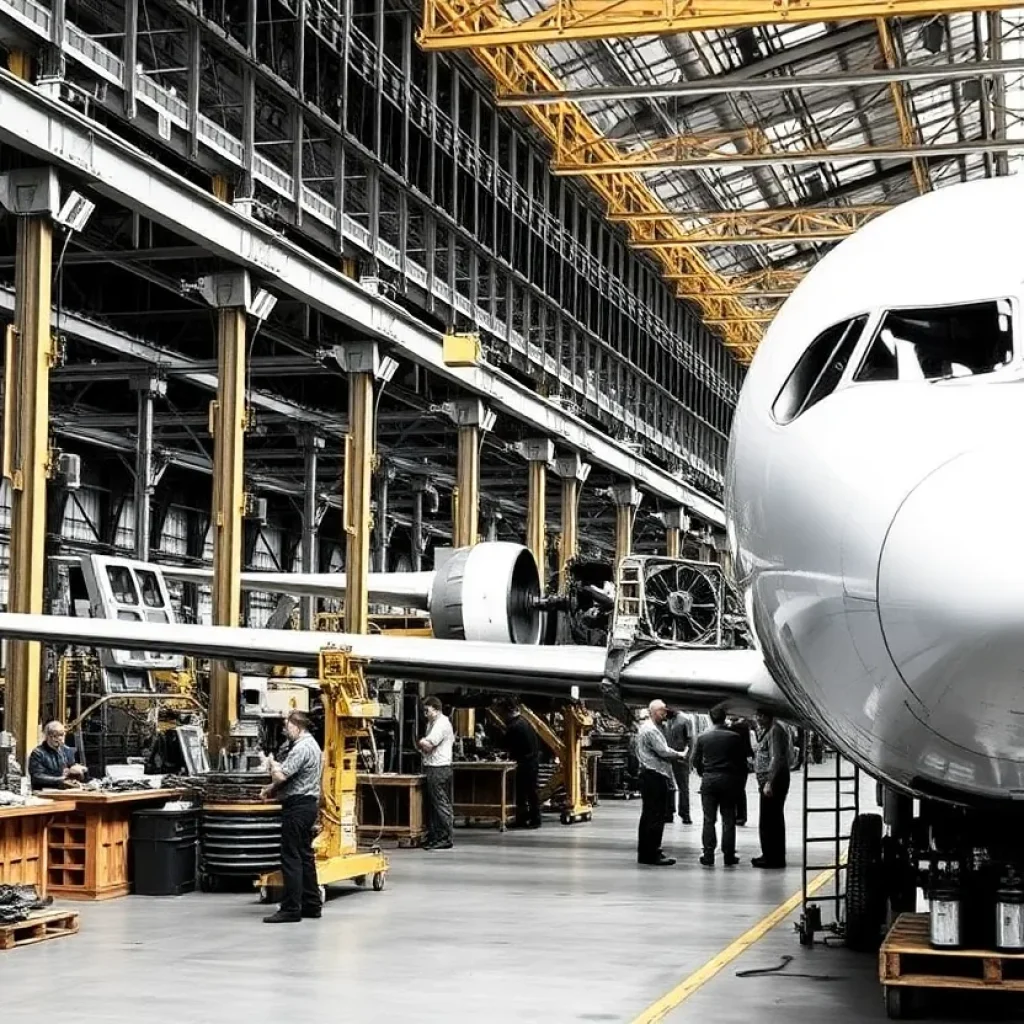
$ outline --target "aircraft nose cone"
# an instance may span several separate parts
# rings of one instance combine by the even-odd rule
[[[895,516],[882,549],[878,578],[878,607],[883,633],[893,662],[920,703],[913,709],[933,731],[958,746],[990,757],[1024,757],[1024,474],[1015,471],[1013,459],[1004,452],[968,453],[955,458],[925,478],[908,497]]]

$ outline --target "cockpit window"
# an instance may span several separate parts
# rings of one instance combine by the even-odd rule
[[[789,423],[835,390],[852,356],[867,320],[867,316],[863,315],[833,325],[820,334],[803,353],[773,404],[773,417],[781,424]]]
[[[937,380],[989,373],[1009,363],[1013,354],[1011,303],[1004,299],[964,305],[918,309],[891,310],[885,313],[855,376],[856,381]]]

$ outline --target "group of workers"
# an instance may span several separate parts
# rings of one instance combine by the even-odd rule
[[[786,868],[785,802],[789,791],[792,754],[791,738],[784,726],[764,710],[756,714],[756,743],[749,720],[729,716],[722,705],[710,711],[711,727],[696,737],[687,717],[657,700],[650,703],[648,717],[639,728],[637,740],[642,808],[638,831],[637,859],[639,864],[668,867],[676,862],[662,850],[665,823],[673,821],[676,808],[683,823],[690,823],[689,789],[691,769],[699,775],[703,820],[701,865],[713,869],[718,845],[717,824],[722,823],[721,850],[725,867],[736,866],[736,826],[747,823],[746,788],[751,769],[756,776],[759,798],[759,828],[762,856],[752,859],[752,866],[764,869]]]

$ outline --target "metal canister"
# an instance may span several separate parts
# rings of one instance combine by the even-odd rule
[[[995,908],[996,912],[996,949],[1019,954],[1024,950],[1024,890],[1013,888],[1005,888],[997,891]]]
[[[934,890],[930,895],[929,905],[930,909],[930,944],[936,948],[958,948],[961,944],[961,903],[959,890],[952,887]]]

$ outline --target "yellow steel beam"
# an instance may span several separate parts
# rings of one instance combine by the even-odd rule
[[[539,458],[528,461],[528,488],[526,546],[534,556],[540,575],[541,593],[545,590],[547,577],[545,544],[546,534],[546,497],[547,461]]]
[[[559,176],[617,176],[634,172],[644,172],[786,165],[837,164],[867,161],[913,159],[928,156],[949,157],[987,151],[1010,152],[1024,148],[1020,140],[992,140],[926,144],[917,142],[904,145],[863,145],[828,148],[800,145],[781,148],[751,132],[751,144],[742,152],[738,152],[726,138],[712,133],[698,133],[644,143],[633,149],[612,145],[605,139],[575,144],[557,143],[552,172]]]
[[[346,564],[345,633],[364,634],[368,631],[368,580],[370,553],[371,511],[371,485],[373,465],[373,429],[374,423],[373,372],[350,372],[348,376],[349,388],[349,431],[346,437],[344,473],[344,511],[346,538]]]
[[[631,554],[634,524],[637,510],[641,502],[641,492],[631,483],[612,486],[612,493],[616,516],[616,538],[615,563],[618,568],[622,560]]]
[[[418,38],[425,50],[458,50],[548,44],[578,40],[664,35],[768,25],[838,22],[876,17],[881,13],[908,17],[1009,9],[1020,5],[1009,0],[555,0],[543,10],[524,19],[511,19],[495,0],[424,0],[423,27]]]
[[[904,146],[911,146],[920,142],[919,134],[914,123],[909,92],[904,82],[892,82],[889,86],[890,94],[897,118],[901,140]],[[899,61],[894,42],[886,18],[876,18],[876,25],[881,53],[887,69],[897,68]],[[921,158],[916,158],[911,162],[915,184],[921,195],[933,189],[928,165]]]
[[[214,625],[239,626],[241,613],[241,573],[244,503],[244,432],[246,417],[244,388],[245,375],[246,310],[243,304],[218,309],[218,379],[217,400],[212,404],[211,427],[214,438],[212,519],[214,535],[212,613]],[[211,666],[210,681],[209,738],[211,754],[227,747],[232,724],[236,721],[238,709],[238,675],[216,660]]]
[[[640,221],[655,222],[676,220],[682,222],[698,221],[736,231],[760,228],[774,228],[792,222],[812,225],[819,229],[856,230],[869,219],[892,208],[888,205],[876,204],[860,204],[840,207],[782,207],[752,210],[675,210],[652,211],[610,210],[607,219],[616,222]]]
[[[457,507],[453,511],[453,547],[464,547],[476,545],[478,537],[480,483],[480,427],[476,424],[466,424],[458,428],[457,485]]]
[[[559,89],[562,85],[532,50],[524,46],[504,46],[499,48],[476,50],[475,58],[493,78],[501,91],[512,92]],[[592,146],[612,160],[618,152],[577,104],[566,102],[549,106],[527,108],[526,115],[549,140],[557,151],[564,147]],[[589,182],[596,193],[612,209],[658,212],[667,209],[640,176],[630,171],[617,175],[593,175]],[[444,22],[456,32],[473,33],[482,29],[495,29],[503,23],[503,16],[496,4],[468,4],[463,0],[427,0],[427,36],[432,26]],[[685,253],[661,256],[666,271],[673,273],[685,271],[705,280],[707,290],[728,292],[730,287],[696,250]],[[630,223],[627,227],[632,240],[647,240],[684,235],[684,227],[672,221]],[[761,332],[756,324],[734,323],[722,329],[722,335],[738,352],[749,351],[758,343]],[[740,314],[746,308],[738,297],[732,301],[733,313]],[[698,297],[693,300],[702,309],[702,300]]]
[[[774,318],[777,311],[767,311],[769,312],[747,314],[743,317],[741,322],[763,324],[770,323]],[[723,325],[736,322],[736,320],[725,317],[721,318],[712,318],[705,321],[708,325]]]
[[[15,280],[15,323],[8,330],[5,348],[3,473],[12,486],[8,607],[11,612],[42,614],[43,607],[46,549],[46,492],[49,457],[49,375],[52,351],[51,324],[52,223],[48,214],[27,214],[17,217]],[[41,645],[37,642],[11,640],[8,651],[6,728],[15,735],[18,758],[27,771],[29,754],[38,743],[40,724]]]
[[[580,488],[589,476],[590,466],[582,461],[577,453],[556,460],[556,472],[561,479],[560,529],[558,558],[559,568],[559,592],[565,594],[567,586],[568,564],[578,554],[578,517]]]

